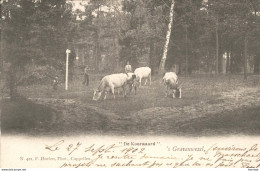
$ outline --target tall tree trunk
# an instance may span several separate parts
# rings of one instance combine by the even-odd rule
[[[174,0],[172,0],[171,5],[169,17],[170,21],[169,20],[168,28],[166,36],[166,41],[164,47],[162,59],[161,59],[159,72],[162,73],[165,71],[165,62],[167,58],[167,54],[169,41],[170,40],[171,30],[173,19],[173,12],[174,4]]]
[[[83,67],[84,66],[86,66],[85,61],[85,47],[83,47],[82,58]],[[82,50],[82,49],[81,48],[81,50]],[[89,65],[89,64],[88,63],[88,65]]]
[[[179,66],[179,67],[177,75],[181,75],[182,73],[182,66],[180,61]]]
[[[235,56],[234,51],[232,46],[231,45],[230,56],[230,73],[233,74],[235,73]]]
[[[116,34],[116,37],[114,39],[114,47],[115,51],[114,54],[115,52],[115,57],[116,65],[114,69],[119,70],[119,51],[118,38]]]
[[[219,42],[218,27],[218,17],[216,20],[216,67],[215,65],[216,69],[216,74],[220,73],[219,72],[218,68],[219,66],[218,65],[219,61],[218,63],[219,57]]]
[[[254,59],[254,74],[260,74],[260,58],[259,47],[257,51],[259,52],[256,52]]]
[[[99,68],[100,58],[101,58],[100,51],[99,35],[98,34],[96,45],[96,64],[95,68],[98,72]]]
[[[114,21],[116,25],[116,32],[114,38],[114,57],[115,55],[114,60],[115,58],[116,63],[114,63],[114,70],[119,71],[119,65],[120,57],[119,53],[120,55],[119,49],[120,51],[119,46],[119,40],[118,42],[119,38],[120,32],[119,22],[117,17],[117,13],[114,9]],[[114,4],[114,1],[113,2]]]
[[[185,74],[187,77],[188,73],[188,67],[189,69],[188,60],[188,37],[187,24],[185,27],[185,45],[186,43],[185,52],[185,59],[186,63]]]
[[[231,40],[229,49],[227,57],[227,64],[226,69],[226,73],[229,73],[227,74],[231,73],[231,55],[232,51],[233,41]]]
[[[0,45],[0,75],[1,73],[0,78],[2,77],[2,74],[4,70],[3,69],[4,65],[3,60],[4,62],[4,59],[3,48],[4,50],[3,46],[4,44],[2,36],[2,32],[0,32],[0,40],[1,38]]]
[[[98,5],[97,19],[97,23],[96,38],[96,51],[95,66],[95,70],[98,71],[99,69],[99,61],[101,57],[100,48],[100,28],[99,19],[100,9],[100,5]]]
[[[149,47],[150,45],[149,60],[149,64],[151,68],[152,74],[154,73],[155,68],[154,53],[155,49],[154,44],[154,36],[152,36],[150,40],[150,44]],[[154,16],[155,14],[154,4],[151,8],[151,16]],[[155,27],[155,25],[152,24],[151,27],[153,30]]]
[[[248,42],[247,33],[245,33],[244,48],[244,79],[247,80],[247,63],[248,65],[247,58],[248,44]]]
[[[211,72],[210,65],[210,60],[209,62],[210,56],[209,43],[207,46],[207,56],[206,65],[207,65],[206,69],[207,73]]]
[[[228,74],[230,70],[230,51],[227,52],[226,65],[226,74]]]
[[[154,57],[154,48],[155,50],[154,45],[154,39],[151,39],[150,43],[150,47],[149,60],[149,64],[151,68],[152,72],[153,75],[155,67],[154,62],[155,64]]]
[[[257,73],[260,74],[260,53],[259,40],[257,40],[257,45],[256,46],[257,48],[256,53],[254,59],[254,73],[257,74]],[[257,30],[259,30],[259,24],[257,24]],[[255,11],[255,13],[256,18],[257,16]]]
[[[219,45],[218,56],[219,60],[218,58],[218,64],[219,68],[218,66],[218,71],[219,73],[223,73],[223,71],[224,57],[223,59],[224,52],[222,40],[224,40],[222,38],[222,34],[220,33],[218,33],[219,37],[219,41],[218,39]]]

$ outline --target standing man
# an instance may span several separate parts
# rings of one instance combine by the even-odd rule
[[[125,67],[125,72],[127,73],[132,72],[132,68],[130,64],[129,65],[129,61],[127,61],[127,65]]]
[[[84,78],[83,85],[84,85],[88,86],[89,82],[88,68],[87,64],[84,69]]]
[[[58,86],[59,82],[58,77],[57,75],[53,80],[53,90],[56,91],[57,91]]]

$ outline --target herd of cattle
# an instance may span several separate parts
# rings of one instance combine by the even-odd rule
[[[105,101],[108,92],[112,92],[114,99],[115,97],[115,90],[123,89],[123,93],[125,100],[126,98],[126,88],[129,87],[129,91],[130,93],[134,87],[135,93],[136,94],[137,87],[141,87],[142,79],[145,79],[145,86],[147,83],[149,78],[150,86],[151,84],[151,68],[147,67],[141,67],[135,69],[134,73],[130,72],[126,73],[121,73],[108,75],[103,77],[99,84],[98,88],[94,90],[93,100],[99,100],[102,94],[104,94],[104,99]],[[166,72],[163,77],[162,82],[165,85],[166,89],[166,93],[165,97],[166,97],[171,94],[171,90],[172,92],[172,97],[181,98],[181,86],[178,82],[178,78],[175,72]]]

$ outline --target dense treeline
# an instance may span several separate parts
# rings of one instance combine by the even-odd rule
[[[172,68],[175,64],[179,66],[179,72],[183,71],[190,73],[193,71],[197,71],[221,73],[233,73],[242,72],[245,67],[249,66],[247,72],[251,70],[255,73],[259,73],[259,43],[258,39],[259,35],[259,4],[257,0],[227,0],[215,1],[211,0],[207,1],[199,0],[152,0],[148,1],[142,0],[130,0],[114,1],[91,1],[86,6],[86,11],[80,14],[87,17],[78,25],[85,32],[79,33],[79,38],[85,39],[89,43],[91,42],[95,60],[97,64],[95,68],[100,69],[98,64],[101,60],[101,54],[107,55],[108,61],[116,60],[118,62],[108,62],[107,69],[118,68],[115,66],[123,66],[128,60],[136,66],[141,65],[149,65],[154,71],[158,69],[163,51],[163,47],[166,41],[165,37],[169,20],[169,14],[171,3],[174,3],[174,20],[172,26],[172,33],[167,56],[166,69]],[[86,32],[92,32],[92,37],[89,36]],[[101,7],[107,6],[109,10]]]
[[[146,65],[150,66],[154,73],[158,71],[163,52],[163,48],[166,40],[166,33],[168,28],[170,7],[174,2],[174,13],[165,69],[169,70],[177,66],[177,73],[205,72],[210,73],[236,73],[244,71],[246,79],[246,73],[252,70],[255,73],[259,73],[260,60],[259,35],[259,25],[260,9],[258,0],[140,0],[89,0],[81,1],[81,5],[84,5],[85,10],[76,9],[75,4],[79,5],[79,1],[53,0],[4,0],[1,5],[1,71],[8,65],[7,74],[8,86],[13,94],[16,86],[34,78],[42,79],[63,73],[65,62],[65,51],[68,47],[72,52],[70,62],[72,69],[74,60],[77,55],[83,58],[88,57],[81,65],[91,65],[96,70],[120,71],[128,60],[135,67]]]

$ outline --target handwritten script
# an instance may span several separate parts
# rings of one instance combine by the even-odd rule
[[[210,144],[199,146],[183,146],[172,144],[166,146],[158,142],[125,142],[97,144],[93,143],[85,143],[78,141],[71,143],[65,141],[67,140],[60,140],[52,144],[46,144],[42,147],[48,156],[25,156],[21,156],[19,160],[26,162],[50,162],[55,163],[56,166],[60,168],[72,168],[105,167],[111,167],[116,168],[129,167],[156,168],[162,167],[165,168],[205,167],[218,168],[260,168],[260,152],[258,144],[252,144],[246,147],[237,145]]]

